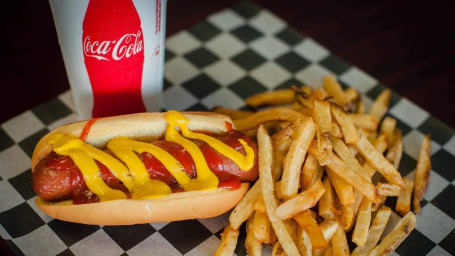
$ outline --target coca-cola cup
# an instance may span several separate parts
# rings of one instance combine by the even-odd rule
[[[86,119],[132,113],[159,111],[161,106],[161,96],[163,80],[166,0],[49,0],[72,93],[74,97],[76,109],[80,119]]]

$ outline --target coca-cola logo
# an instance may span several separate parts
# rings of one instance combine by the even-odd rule
[[[107,41],[91,41],[91,37],[87,35],[84,39],[83,44],[84,55],[88,57],[92,57],[100,60],[104,60],[109,61],[110,59],[115,60],[120,60],[123,58],[128,58],[142,51],[143,47],[142,33],[139,31],[135,34],[126,34],[121,37],[117,40]]]

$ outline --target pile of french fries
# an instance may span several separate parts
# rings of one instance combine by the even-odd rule
[[[421,145],[414,181],[402,177],[398,171],[403,149],[402,132],[396,125],[397,121],[391,117],[385,117],[389,106],[391,95],[390,90],[384,90],[375,100],[367,114],[359,92],[351,88],[344,90],[333,76],[327,76],[322,78],[322,86],[316,89],[309,86],[296,87],[258,94],[246,99],[246,104],[260,111],[242,111],[218,107],[213,110],[228,115],[233,119],[236,129],[244,132],[257,139],[259,147],[259,179],[229,215],[229,223],[224,229],[216,255],[233,255],[237,244],[240,226],[246,221],[246,233],[245,247],[248,255],[261,255],[264,246],[271,246],[273,255],[390,255],[416,226],[416,218],[411,209],[411,199],[415,213],[420,212],[420,204],[428,184],[430,169],[430,136],[426,135]],[[384,205],[386,197],[397,197],[395,210],[402,217],[391,232],[384,236],[383,232],[393,209]],[[357,247],[350,252],[346,232]]]

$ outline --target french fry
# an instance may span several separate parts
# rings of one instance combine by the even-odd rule
[[[295,91],[291,89],[283,89],[279,90],[271,91],[255,94],[245,99],[245,101],[247,105],[252,107],[269,106],[284,105],[291,104],[294,100],[295,95]]]
[[[420,201],[422,200],[427,188],[429,180],[431,165],[430,155],[431,151],[431,142],[430,135],[427,134],[424,138],[421,146],[417,163],[415,174],[414,187],[413,206],[416,213],[420,213]]]
[[[414,182],[402,177],[398,171],[403,151],[403,138],[396,119],[385,115],[391,98],[391,90],[385,90],[376,98],[369,113],[365,113],[365,105],[358,91],[352,88],[344,90],[333,76],[323,77],[323,88],[312,89],[309,85],[257,94],[247,99],[247,105],[254,107],[274,106],[258,112],[241,111],[225,108],[214,108],[215,111],[231,116],[235,128],[258,140],[260,178],[229,216],[230,224],[225,228],[220,246],[216,255],[232,254],[236,244],[239,226],[246,221],[247,231],[245,247],[249,255],[261,255],[263,244],[274,245],[272,255],[284,256],[289,255],[350,255],[346,234],[352,228],[352,242],[357,244],[351,255],[390,255],[415,226],[415,216],[410,212],[412,196],[415,211],[419,213],[421,201],[427,187],[430,168],[430,140],[428,134],[422,143]],[[392,211],[383,204],[388,196],[397,196],[396,211],[403,217],[391,233],[378,243]]]
[[[364,170],[362,166],[359,163],[345,143],[340,139],[336,138],[333,138],[333,148],[335,152],[340,158],[343,162],[347,164],[351,169],[364,178],[369,181],[371,181],[370,177],[368,172]]]
[[[394,140],[394,132],[396,125],[397,121],[396,119],[389,116],[386,116],[382,122],[380,128],[380,134],[384,134],[386,136],[388,145],[390,145],[391,146]]]
[[[343,136],[343,135],[342,131],[340,127],[336,122],[332,122],[332,137],[342,138]]]
[[[364,133],[367,137],[367,138],[371,143],[375,143],[376,139],[378,135],[376,131],[368,131],[368,130],[363,128],[359,128],[359,132],[360,132]]]
[[[289,122],[283,129],[276,133],[272,136],[272,140],[274,148],[274,159],[272,173],[274,181],[278,180],[280,176],[281,177],[283,169],[283,160],[289,149],[292,143],[292,139],[291,136],[300,125],[301,123],[300,118],[293,122]]]
[[[301,227],[297,222],[292,219],[285,221],[285,223],[301,255],[311,255],[312,247],[310,239],[307,233]]]
[[[274,145],[280,144],[287,141],[293,134],[301,124],[301,119],[297,119],[296,121],[290,122],[278,132],[272,135],[272,141]]]
[[[277,238],[275,233],[273,229],[273,226],[270,233],[270,235],[269,240],[265,242],[265,244],[272,245],[276,243],[277,242]]]
[[[287,256],[286,252],[284,250],[279,241],[278,242],[277,241],[273,247],[272,252],[272,256]]]
[[[306,190],[300,193],[294,197],[286,201],[277,207],[275,212],[277,217],[283,220],[290,219],[298,213],[311,208],[315,206],[317,202],[325,191],[324,187],[319,179],[317,182],[316,182]]]
[[[304,229],[300,227],[296,236],[296,243],[298,247],[298,248],[302,255],[311,255],[312,253],[312,242],[308,234]]]
[[[376,202],[379,200],[377,192],[375,186],[370,182],[355,172],[350,169],[337,155],[333,155],[331,163],[325,166],[330,178],[330,172],[334,172],[346,182],[356,189],[365,196],[374,202]],[[311,153],[316,154],[314,146],[310,146],[309,151]],[[331,178],[332,183],[338,195],[338,192],[335,184],[334,179]],[[354,202],[352,198],[352,203]]]
[[[303,191],[313,184],[318,180],[322,178],[323,172],[323,167],[320,166],[316,157],[312,154],[307,154],[307,157],[304,163],[301,174],[301,187]]]
[[[330,106],[329,102],[325,101],[315,100],[314,103],[314,118],[317,125],[317,132],[318,152],[318,156],[319,164],[323,166],[330,163],[332,155],[332,147],[331,136],[332,124],[331,117]]]
[[[342,203],[338,201],[338,206],[341,210],[340,209],[339,219],[343,228],[346,232],[350,231],[354,226],[357,215],[357,212],[359,208],[361,202],[364,197],[357,189],[354,189],[354,203],[350,205],[339,205]]]
[[[318,207],[319,215],[325,219],[326,220],[332,220],[334,219],[336,215],[335,200],[333,190],[328,177],[324,177],[322,181],[325,191],[318,202]]]
[[[330,96],[334,97],[337,102],[342,106],[343,106],[348,103],[348,101],[345,96],[345,93],[342,88],[340,84],[337,82],[335,77],[331,76],[324,76],[323,79],[323,87],[327,92]]]
[[[284,199],[284,195],[282,193],[282,189],[281,180],[280,180],[276,182],[275,183],[275,189],[276,195],[278,199]]]
[[[272,228],[266,212],[257,212],[257,210],[254,214],[253,229],[253,234],[256,240],[257,240],[261,243],[265,243],[269,241]]]
[[[380,201],[376,203],[373,203],[372,206],[372,211],[376,211],[386,202],[384,201],[388,198],[385,196],[380,196]]]
[[[326,173],[329,178],[332,185],[338,197],[342,204],[343,205],[352,205],[355,201],[353,189],[353,187],[329,168],[324,168],[326,169]]]
[[[403,145],[402,134],[400,129],[396,129],[394,133],[394,139],[393,143],[389,149],[387,153],[386,158],[388,160],[393,164],[396,169],[398,169],[402,157]]]
[[[279,122],[277,125],[277,133],[291,124],[291,122],[285,121],[281,121],[283,122]],[[290,107],[293,109],[297,109],[299,108],[294,108]],[[273,136],[271,136],[272,138],[272,142],[273,140]],[[274,133],[273,135],[275,135]]]
[[[362,165],[362,168],[367,172],[370,177],[371,177],[375,174],[376,170],[370,165],[366,162]]]
[[[280,120],[272,120],[274,121],[270,121],[266,122],[263,124],[266,129],[271,131],[275,131],[276,130],[278,125],[280,122]],[[255,127],[249,130],[241,131],[249,137],[252,138],[256,138],[257,132],[257,127]],[[240,119],[235,119],[238,120],[242,120]],[[235,121],[234,122],[235,124]]]
[[[282,193],[285,198],[290,198],[296,195],[298,191],[300,172],[308,148],[314,137],[316,130],[316,126],[314,122],[311,118],[305,118],[300,126],[297,130],[295,135],[296,137],[292,143],[290,147],[289,151],[284,162],[284,168],[281,180],[282,180]]]
[[[395,207],[396,212],[403,216],[409,212],[410,211],[411,197],[413,189],[414,183],[413,181],[406,178],[402,178],[406,186],[406,189],[402,189],[397,199],[396,208]]]
[[[346,144],[346,145],[353,156],[356,156],[358,152],[357,151],[352,145],[350,145]]]
[[[401,192],[402,189],[398,185],[387,183],[378,182],[377,185],[377,190],[379,195],[382,196],[399,196]]]
[[[356,142],[359,138],[359,136],[357,130],[354,125],[349,115],[339,106],[335,104],[331,104],[331,111],[336,121],[339,125],[344,137],[344,139],[347,143],[351,144]]]
[[[264,212],[262,213],[266,212],[265,205],[262,195],[261,195],[254,201],[253,206],[253,210],[259,212]]]
[[[348,104],[352,104],[354,101],[358,100],[360,96],[359,92],[355,89],[350,87],[345,90],[344,91],[345,98]]]
[[[218,248],[214,255],[217,256],[229,256],[233,255],[237,244],[237,240],[239,235],[239,231],[238,229],[234,229],[229,225],[227,225],[224,229],[222,234],[221,237],[221,241]]]
[[[329,170],[334,172],[346,182],[350,184],[354,188],[356,189],[362,194],[371,200],[371,201],[376,202],[379,200],[377,192],[375,186],[371,182],[359,175],[353,171],[342,161],[338,157],[334,157],[331,164],[327,166]]]
[[[337,221],[331,220],[324,220],[320,225],[321,230],[326,241],[330,241],[338,226],[339,225]]]
[[[353,214],[354,214],[353,218],[355,219],[358,213],[358,210],[362,200],[363,200],[364,196],[358,191],[355,188],[354,190],[354,195],[355,201],[353,205],[352,203]],[[353,221],[352,223],[353,225],[355,221]],[[352,226],[351,227],[352,229]]]
[[[325,100],[328,96],[327,92],[321,88],[316,88],[318,89],[313,90],[311,94],[311,97],[316,100],[321,100],[319,101]]]
[[[271,139],[262,125],[258,128],[259,162],[259,180],[267,212],[272,226],[278,239],[282,244],[283,248],[287,255],[301,255],[289,232],[286,227],[285,223],[275,215],[275,212],[277,207],[277,203],[272,175],[271,171],[272,165],[273,149]]]
[[[295,109],[303,115],[307,117],[313,117],[313,109],[305,106],[300,107]]]
[[[360,114],[365,114],[365,106],[364,102],[361,97],[359,97],[356,108],[355,113]]]
[[[333,256],[333,248],[332,243],[329,243],[329,245],[324,254],[324,256]]]
[[[312,97],[308,96],[296,95],[296,102],[297,102],[303,107],[312,110],[314,107],[314,102]]]
[[[247,220],[246,229],[246,233],[247,233],[245,241],[245,248],[248,254],[249,255],[254,256],[258,256],[262,255],[262,245],[254,236],[254,215],[253,215]]]
[[[283,170],[283,163],[286,156],[293,141],[289,136],[287,139],[283,139],[279,144],[278,142],[273,144],[274,148],[274,155],[272,171],[273,180],[275,181],[279,179],[281,177]]]
[[[338,222],[331,220],[326,220],[320,224],[320,227],[324,237],[326,241],[332,241],[331,240],[333,235],[336,231],[338,227]],[[317,256],[324,256],[328,250],[328,255],[333,255],[332,247],[330,242],[329,242],[327,248],[323,249],[313,249],[312,255]]]
[[[386,236],[382,240],[370,253],[369,255],[373,256],[378,255],[391,255],[392,253],[401,243],[411,232],[415,228],[416,224],[416,217],[413,212],[408,212],[396,225],[392,231]]]
[[[342,205],[341,210],[341,224],[342,228],[346,231],[350,229],[350,228],[353,223],[354,217],[353,204],[351,205]]]
[[[352,236],[352,241],[358,245],[360,246],[364,246],[367,239],[371,218],[371,206],[372,204],[370,200],[364,197],[363,197],[358,210],[356,221],[354,229]]]
[[[325,239],[323,235],[322,231],[315,219],[310,212],[312,210],[306,210],[294,216],[293,218],[305,231],[309,237],[311,241],[312,248],[317,249],[322,249],[327,247],[328,243]]]
[[[275,135],[276,134],[288,126],[293,123],[293,122],[287,121],[276,121],[275,129],[274,130],[273,129],[271,134]],[[294,128],[289,129],[292,131],[296,126],[297,128],[298,124],[295,124],[294,127]],[[294,110],[298,108],[289,107],[289,108]],[[295,121],[299,120],[300,119],[296,119]],[[266,125],[265,128],[267,128]]]
[[[352,113],[348,115],[349,116],[356,127],[364,129],[368,131],[376,131],[376,130],[378,126],[378,120],[376,120],[373,116],[369,115]]]
[[[246,131],[257,128],[261,124],[272,121],[291,121],[291,122],[303,117],[303,115],[297,111],[289,108],[283,107],[275,107],[258,112],[244,118],[233,120],[235,126],[237,130],[242,131]]]
[[[237,119],[244,118],[253,114],[255,113],[251,111],[242,110],[238,110],[224,107],[218,106],[217,106],[212,109],[213,113],[214,112],[220,113],[229,116],[233,120]]]
[[[336,256],[346,255],[350,255],[349,249],[347,241],[346,235],[341,225],[338,225],[337,229],[332,237],[331,243],[332,245],[333,251],[333,255]]]
[[[378,121],[382,119],[382,118],[386,113],[388,109],[391,97],[391,91],[388,89],[384,90],[383,90],[375,100],[372,106],[370,111],[370,115],[376,119]]]
[[[382,154],[383,154],[388,147],[387,138],[385,134],[381,134],[375,139],[374,144],[374,146],[376,150]]]
[[[297,237],[299,234],[299,230],[301,230],[301,229],[297,222],[296,222],[292,219],[291,219],[284,221],[284,222],[288,230],[291,235],[291,236],[294,240],[295,244],[296,242],[297,247],[299,247],[297,241]]]
[[[303,85],[295,91],[300,94],[310,95],[313,91],[313,87],[309,85]],[[294,86],[291,87],[295,90],[296,87]]]
[[[346,188],[347,184],[351,185],[357,189],[361,193],[367,197],[374,202],[376,202],[379,200],[376,189],[373,184],[349,168],[337,155],[333,155],[332,162],[326,166],[326,171],[329,176],[333,186],[343,204],[345,205],[354,203],[354,196],[353,192],[349,192],[350,189]],[[312,143],[307,151],[313,154],[317,154],[317,150],[315,148],[314,143]],[[337,177],[341,177],[341,179],[337,179]]]
[[[238,229],[244,221],[245,222],[253,213],[253,205],[261,193],[261,187],[260,182],[256,182],[245,195],[240,201],[231,213],[229,219],[230,224],[233,229]]]
[[[369,142],[364,134],[361,134],[359,139],[354,145],[358,151],[365,159],[375,170],[380,172],[389,182],[397,185],[405,189],[404,183],[400,174],[394,166],[379,152],[375,149],[373,145]],[[375,202],[374,200],[371,201]]]
[[[369,228],[366,242],[365,242],[364,246],[358,246],[352,251],[351,256],[359,256],[368,255],[371,250],[375,247],[379,240],[385,228],[391,214],[391,209],[383,205],[378,211]]]

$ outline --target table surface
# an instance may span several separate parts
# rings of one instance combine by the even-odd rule
[[[360,1],[344,1],[340,4],[330,0],[322,0],[298,5],[288,1],[252,1],[272,11],[298,31],[313,38],[328,49],[335,55],[370,74],[384,84],[415,103],[450,126],[455,128],[455,108],[450,106],[451,96],[455,94],[455,87],[451,86],[455,79],[455,66],[452,61],[455,56],[454,40],[448,36],[455,31],[453,21],[448,19],[455,4],[448,1],[436,1],[431,5],[405,1],[398,3],[391,1],[382,1],[378,3],[364,3]],[[49,6],[46,1],[23,0],[25,1],[11,1],[8,7],[0,10],[2,36],[0,59],[0,83],[7,92],[8,99],[1,102],[0,124],[13,117],[46,101],[53,99],[61,93],[68,90],[69,86]],[[239,1],[173,1],[168,2],[167,36],[192,26],[213,12],[236,5]],[[0,238],[0,254],[11,253]]]

